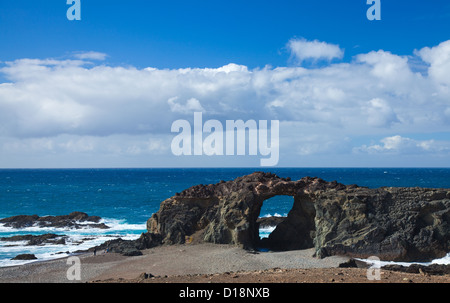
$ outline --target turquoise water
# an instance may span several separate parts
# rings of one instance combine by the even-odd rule
[[[113,228],[106,230],[97,230],[93,229],[79,230],[29,228],[25,229],[12,229],[0,225],[0,238],[20,234],[35,234],[52,233],[68,235],[69,239],[65,245],[25,246],[9,246],[13,243],[0,241],[0,266],[19,264],[19,261],[10,261],[11,258],[20,253],[34,253],[39,259],[48,259],[56,257],[55,252],[69,252],[94,246],[110,239],[120,237],[126,239],[137,238],[145,229],[146,220],[158,210],[161,202],[181,191],[194,185],[216,183],[222,180],[229,180],[263,169],[259,168],[209,168],[207,169],[54,169],[50,170],[40,169],[0,170],[0,218],[23,214],[44,216],[49,215],[63,215],[78,211],[102,217],[105,223]],[[277,168],[264,171],[275,173],[281,177],[290,177],[294,180],[307,176],[323,178],[328,181],[336,180],[341,183],[371,187],[392,186],[410,186],[450,188],[450,169],[446,168]],[[260,216],[277,215],[286,215],[292,206],[291,202],[284,197],[276,197],[265,202]],[[92,239],[79,245],[80,240],[87,237]]]

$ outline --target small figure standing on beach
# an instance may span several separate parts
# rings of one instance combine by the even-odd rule
[[[96,256],[96,248],[94,248],[93,255]]]

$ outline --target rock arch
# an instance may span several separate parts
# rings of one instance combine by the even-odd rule
[[[288,250],[305,249],[314,247],[313,241],[315,237],[315,210],[313,200],[308,195],[302,194],[297,194],[292,197],[294,201],[293,205],[287,216],[283,221],[276,225],[276,228],[272,232],[267,239],[264,239],[257,245],[263,248],[267,248],[271,250]]]
[[[257,172],[228,182],[222,181],[216,184],[193,186],[162,202],[159,211],[148,220],[147,225],[148,232],[159,235],[165,244],[183,243],[192,241],[240,245],[245,248],[256,248],[259,243],[259,229],[257,221],[261,207],[265,200],[278,195],[285,195],[294,197],[294,204],[285,221],[277,226],[269,243],[272,248],[286,250],[314,247],[318,257],[338,254],[363,257],[375,255],[382,259],[397,260],[428,260],[432,258],[443,257],[450,249],[450,191],[442,189],[402,188],[385,188],[373,189],[325,181],[319,178],[306,177],[296,181],[286,178],[281,178],[271,173]]]

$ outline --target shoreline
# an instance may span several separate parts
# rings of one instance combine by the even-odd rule
[[[138,283],[381,283],[450,283],[450,275],[436,276],[425,274],[414,274],[381,269],[381,281],[371,281],[366,277],[367,269],[361,268],[340,268],[339,264],[347,262],[349,258],[336,256],[320,259],[312,258],[312,250],[304,250],[281,252],[265,252],[257,253],[247,251],[235,246],[218,244],[187,244],[179,245],[162,246],[144,250],[142,256],[126,257],[116,253],[98,252],[96,256],[91,253],[83,253],[79,255],[81,280],[70,281],[67,277],[67,273],[72,264],[67,264],[68,256],[53,260],[36,262],[23,265],[0,268],[0,283]]]

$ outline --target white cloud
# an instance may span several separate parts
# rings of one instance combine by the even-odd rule
[[[324,59],[329,61],[336,58],[341,59],[344,55],[344,51],[337,45],[324,42],[321,42],[317,40],[310,41],[303,38],[301,39],[292,39],[288,42],[287,46],[291,53],[300,63],[306,60],[310,59],[315,60]]]
[[[375,127],[390,127],[394,123],[399,122],[399,121],[395,113],[388,103],[384,99],[374,98],[368,102],[368,105],[366,111],[368,124]]]
[[[450,40],[437,46],[416,51],[416,55],[429,63],[428,73],[416,73],[411,70],[406,57],[393,54],[382,50],[356,56],[353,61],[333,64],[313,68],[297,67],[266,67],[253,69],[232,63],[219,68],[198,68],[166,69],[107,66],[105,62],[91,62],[97,55],[98,61],[107,58],[93,52],[89,55],[72,60],[40,59],[20,59],[0,65],[0,72],[8,82],[0,84],[0,158],[7,159],[16,150],[34,152],[127,155],[142,155],[166,152],[173,135],[170,131],[172,122],[178,119],[193,119],[193,112],[202,111],[204,119],[261,120],[282,120],[280,152],[285,155],[333,154],[337,150],[350,153],[352,137],[385,137],[380,143],[356,148],[359,152],[369,153],[394,152],[399,153],[420,152],[447,153],[447,145],[441,141],[421,141],[408,134],[429,134],[450,132],[450,101],[449,76]],[[317,41],[291,40],[292,50],[299,60],[329,60],[342,57],[343,52],[338,46]],[[294,46],[298,47],[298,54],[294,52]],[[155,138],[149,144],[148,137]]]
[[[200,101],[194,98],[190,98],[190,99],[186,101],[186,104],[177,103],[176,101],[179,97],[173,97],[168,100],[168,103],[172,112],[177,113],[187,114],[191,114],[194,112],[201,112],[205,111],[203,107],[201,105]]]
[[[361,147],[355,149],[356,152],[379,153],[413,154],[450,153],[450,141],[421,140],[416,140],[398,135],[384,138],[380,141],[382,145],[378,144],[370,145],[371,146],[364,145]]]
[[[59,135],[51,138],[27,138],[23,139],[11,138],[4,138],[0,144],[0,151],[7,154],[21,154],[30,152],[34,154],[67,154],[72,155],[84,153],[87,154],[107,154],[117,156],[142,154],[143,155],[156,155],[168,152],[170,145],[170,140],[162,136],[155,136],[143,135],[137,136],[115,135],[103,137],[93,136],[65,135]]]
[[[405,82],[411,81],[413,75],[408,64],[408,58],[392,54],[392,53],[381,50],[377,51],[378,52],[373,51],[369,53],[365,54],[361,54],[356,57],[357,61],[365,63],[372,67],[371,72],[377,79],[381,80],[383,84],[396,85],[400,85]]]
[[[74,57],[81,60],[87,60],[85,59],[91,60],[95,60],[102,61],[106,59],[107,55],[107,54],[99,52],[89,51],[91,52],[82,52],[74,53]]]
[[[283,141],[287,140],[292,141],[285,144],[292,148],[295,153],[300,156],[322,155],[326,155],[333,154],[336,158],[340,154],[348,152],[352,148],[349,148],[349,140],[345,137],[337,136],[334,134],[304,134],[295,138],[283,138]]]
[[[153,68],[138,69],[132,67],[86,66],[83,61],[22,59],[10,62],[0,70],[12,82],[0,84],[0,133],[8,136],[31,137],[54,136],[62,134],[91,135],[166,133],[173,121],[196,111],[206,112],[209,118],[230,119],[275,119],[306,122],[323,132],[336,127],[349,134],[366,134],[379,131],[379,129],[396,127],[400,131],[444,131],[449,129],[448,102],[449,93],[435,90],[435,81],[410,72],[404,58],[378,52],[361,55],[355,63],[343,63],[321,68],[309,69],[298,67],[284,67],[249,70],[244,66],[230,64],[219,68],[162,70]]]
[[[425,47],[415,53],[420,56],[422,60],[430,64],[429,71],[429,75],[436,81],[442,84],[450,85],[450,40],[438,44],[440,45],[433,47]]]

